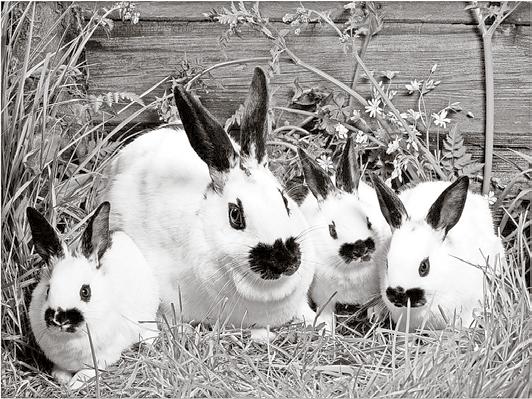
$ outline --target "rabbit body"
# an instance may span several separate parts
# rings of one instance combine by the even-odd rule
[[[256,70],[250,96],[255,99],[245,107],[255,117],[247,124],[244,116],[241,142],[235,145],[214,118],[188,93],[176,91],[176,100],[185,130],[159,129],[148,133],[132,142],[121,151],[111,168],[111,179],[107,196],[113,204],[113,225],[124,230],[133,237],[153,267],[159,284],[164,311],[173,318],[174,309],[178,319],[188,322],[212,322],[219,318],[236,327],[254,327],[278,326],[296,318],[312,322],[314,315],[307,303],[306,294],[313,276],[312,247],[304,242],[298,243],[298,236],[306,226],[305,219],[293,201],[283,195],[282,188],[267,166],[264,144],[267,99],[264,73]]]
[[[98,368],[104,369],[118,360],[123,350],[144,339],[152,339],[158,335],[157,327],[154,323],[159,302],[158,288],[152,271],[141,252],[129,236],[119,230],[110,235],[109,245],[99,260],[78,250],[70,252],[66,245],[61,244],[60,254],[51,258],[51,273],[44,272],[40,281],[33,292],[29,312],[31,327],[37,342],[47,358],[54,362],[54,376],[63,376],[67,381],[70,376],[80,370],[94,367],[87,326],[91,336]]]
[[[461,319],[463,325],[469,326],[473,320],[473,310],[481,306],[484,296],[484,274],[487,267],[492,272],[496,265],[504,264],[504,250],[500,238],[494,234],[493,222],[487,199],[477,194],[468,191],[467,178],[462,178],[452,184],[445,182],[425,182],[400,193],[399,197],[408,216],[394,229],[387,258],[387,268],[383,269],[381,291],[383,299],[394,321],[406,326],[407,314],[406,297],[410,297],[411,306],[409,320],[410,329],[419,328],[425,320],[426,325],[435,328],[443,328],[446,323],[445,319],[452,320],[455,315]]]
[[[315,256],[316,270],[310,292],[311,300],[322,310],[317,321],[325,323],[327,331],[334,329],[334,312],[337,303],[363,305],[379,295],[379,266],[383,264],[387,242],[390,235],[389,227],[380,212],[376,194],[372,187],[360,181],[356,170],[351,141],[349,138],[344,149],[337,172],[335,185],[328,177],[307,155],[300,151],[305,179],[313,195],[307,195],[301,204],[301,209],[310,227],[306,234],[315,247]]]

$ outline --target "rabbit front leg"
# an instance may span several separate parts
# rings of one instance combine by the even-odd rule
[[[324,330],[328,333],[333,333],[335,330],[335,316],[334,312],[336,304],[337,303],[331,300],[322,307],[323,308],[318,307],[318,314],[316,322],[316,326],[321,324],[324,323]]]
[[[309,326],[313,326],[316,318],[316,313],[311,309],[309,304],[305,300],[296,314],[294,318],[295,321],[299,321],[304,323],[305,325]]]
[[[51,374],[54,379],[61,384],[68,384],[69,382],[72,378],[73,373],[67,370],[60,368],[58,365],[54,364]]]

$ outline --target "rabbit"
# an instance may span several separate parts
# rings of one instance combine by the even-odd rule
[[[449,320],[455,319],[467,327],[473,322],[473,311],[482,304],[484,295],[484,274],[486,270],[495,271],[497,266],[505,263],[503,246],[499,237],[494,234],[494,226],[487,199],[480,195],[468,192],[469,179],[464,175],[452,183],[439,181],[424,182],[402,192],[398,196],[377,177],[372,176],[382,213],[392,230],[392,234],[381,286],[382,298],[398,328],[405,331],[408,318],[408,329],[412,331],[424,325],[436,329],[444,328]]]
[[[157,324],[146,323],[155,320],[159,299],[157,285],[151,269],[137,246],[123,231],[109,231],[109,220],[110,204],[104,201],[90,219],[77,248],[72,251],[59,238],[54,229],[38,211],[31,207],[27,207],[27,215],[35,248],[47,266],[32,294],[29,311],[30,325],[37,342],[47,358],[53,362],[52,376],[61,383],[68,383],[71,388],[78,388],[89,378],[95,374],[89,336],[92,340],[98,369],[103,369],[119,360],[122,351],[142,340],[153,341],[158,334]]]
[[[186,322],[209,324],[219,319],[231,326],[251,329],[252,338],[264,336],[267,327],[277,327],[295,319],[311,324],[315,316],[305,297],[314,274],[312,247],[299,237],[306,227],[306,221],[295,203],[285,193],[282,186],[269,169],[265,138],[269,131],[268,114],[269,100],[267,79],[262,69],[256,67],[242,117],[240,141],[233,141],[222,126],[196,98],[178,85],[173,92],[184,130],[158,129],[141,136],[121,150],[111,166],[107,197],[113,204],[113,223],[127,232],[138,244],[154,268],[160,287],[164,312]]]
[[[382,263],[387,241],[391,233],[386,221],[380,213],[375,191],[368,185],[360,181],[361,174],[357,165],[352,136],[345,144],[337,169],[335,185],[324,170],[301,149],[299,151],[305,182],[313,195],[308,195],[300,205],[303,213],[311,227],[309,233],[316,250],[316,270],[310,292],[310,297],[320,310],[317,323],[325,323],[325,331],[334,332],[335,319],[334,312],[337,303],[362,305],[379,296],[378,265]]]

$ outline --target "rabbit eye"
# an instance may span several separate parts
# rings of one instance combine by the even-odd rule
[[[228,212],[229,220],[231,227],[237,230],[243,230],[246,226],[244,214],[241,201],[237,197],[237,204],[231,203],[228,204]]]
[[[46,300],[48,298],[50,289],[50,285],[47,286],[46,295]]]
[[[371,230],[372,228],[372,224],[369,219],[369,217],[366,217],[367,221],[367,226],[368,230]]]
[[[286,197],[284,195],[280,189],[279,191],[282,197],[286,211],[287,211],[288,216],[290,216],[290,210],[288,206],[288,201]]]
[[[338,238],[335,226],[335,222],[333,220],[332,222],[329,226],[329,231],[330,235],[333,239],[337,239]]]
[[[80,296],[81,300],[88,303],[91,297],[91,292],[90,285],[86,284],[83,284],[80,290]]]
[[[423,277],[427,276],[430,270],[430,263],[428,258],[424,258],[426,259],[423,259],[419,266],[419,267],[418,271],[420,276]]]

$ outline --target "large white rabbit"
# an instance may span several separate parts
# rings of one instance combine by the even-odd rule
[[[457,317],[467,328],[473,320],[473,309],[480,308],[484,297],[484,279],[487,266],[492,273],[496,265],[505,264],[503,247],[500,238],[495,235],[493,221],[486,198],[468,191],[469,181],[468,177],[461,177],[451,184],[447,182],[425,182],[404,191],[398,196],[375,175],[373,179],[382,212],[393,231],[381,288],[382,297],[395,323],[401,319],[399,328],[403,329],[406,325],[408,304],[410,308],[409,325],[411,330],[420,327],[425,320],[426,327],[443,328],[446,324],[445,319],[452,320]]]
[[[32,295],[29,313],[31,327],[37,342],[46,356],[54,365],[52,374],[59,382],[70,383],[70,387],[79,387],[84,380],[94,375],[94,365],[88,331],[91,337],[98,368],[103,369],[119,360],[122,351],[140,340],[152,339],[158,335],[157,325],[154,323],[159,302],[157,285],[151,269],[140,251],[131,239],[121,231],[109,232],[109,203],[104,202],[91,218],[81,240],[79,247],[72,251],[59,239],[54,229],[39,212],[29,207],[27,213],[35,248],[47,265]]]
[[[307,195],[300,205],[310,227],[307,236],[312,241],[316,251],[316,270],[310,293],[311,300],[321,309],[318,323],[324,322],[327,330],[332,332],[335,321],[334,311],[337,303],[363,305],[379,295],[378,268],[384,260],[387,241],[390,235],[390,229],[379,211],[377,198],[374,189],[360,181],[360,171],[358,167],[352,137],[345,144],[336,172],[335,184],[324,170],[301,149],[299,151],[305,182],[313,195]]]
[[[312,323],[315,315],[308,306],[306,295],[313,276],[312,249],[300,236],[307,224],[295,203],[285,195],[280,184],[268,168],[265,140],[269,128],[268,117],[269,98],[266,75],[256,67],[241,123],[241,136],[238,145],[232,142],[223,128],[195,97],[179,86],[173,91],[184,130],[161,129],[149,132],[134,141],[123,149],[114,162],[108,196],[113,203],[114,225],[123,229],[138,243],[157,275],[166,312],[172,316],[172,303],[179,319],[189,322],[211,322],[219,317],[233,326],[257,328],[256,335],[263,334],[266,326],[279,326],[294,318]]]

